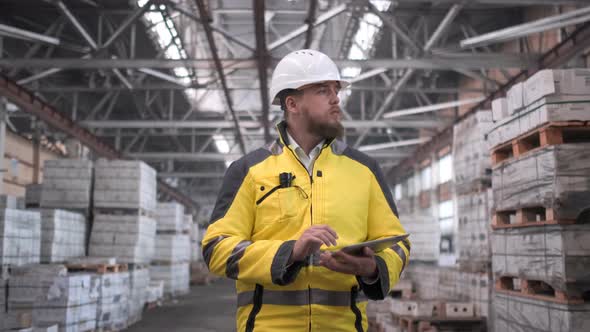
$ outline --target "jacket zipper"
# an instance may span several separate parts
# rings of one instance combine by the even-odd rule
[[[285,143],[285,147],[291,152],[293,156],[304,169],[307,174],[309,175],[311,188],[310,191],[310,196],[311,200],[310,205],[310,213],[311,225],[313,225],[313,182],[314,184],[313,176],[315,168],[315,163],[319,158],[323,150],[330,145],[325,145],[320,151],[314,162],[312,169],[311,174],[310,173],[305,166],[299,159],[291,148]],[[309,332],[311,332],[312,328],[312,324],[311,317],[312,316],[311,309],[311,288],[308,284],[308,300],[309,306],[308,304],[309,312]]]

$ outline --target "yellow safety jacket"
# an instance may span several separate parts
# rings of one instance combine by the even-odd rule
[[[311,176],[289,147],[285,123],[281,122],[277,127],[280,137],[270,145],[252,152],[231,164],[227,171],[205,236],[202,242],[204,260],[213,273],[235,279],[237,291],[237,330],[262,332],[271,331],[367,331],[366,307],[367,299],[383,299],[397,281],[409,258],[411,244],[406,240],[375,255],[379,274],[377,281],[369,284],[362,278],[333,271],[318,265],[319,254],[287,266],[295,242],[306,229],[313,225],[327,224],[338,233],[338,247],[406,233],[399,221],[393,199],[380,169],[373,159],[338,140],[327,140],[314,164]],[[295,177],[290,187],[284,188],[279,187],[279,173],[292,173]]]

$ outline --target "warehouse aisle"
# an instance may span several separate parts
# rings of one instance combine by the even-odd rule
[[[221,279],[208,286],[192,286],[190,294],[179,298],[176,303],[166,303],[161,307],[144,312],[143,319],[125,331],[132,332],[159,332],[163,331],[188,332],[235,331],[235,321],[236,299],[234,281],[226,279]]]

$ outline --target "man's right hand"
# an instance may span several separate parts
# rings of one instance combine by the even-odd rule
[[[314,225],[304,231],[295,244],[288,265],[294,262],[303,261],[308,256],[318,251],[321,246],[325,244],[327,247],[337,244],[338,235],[329,225]]]

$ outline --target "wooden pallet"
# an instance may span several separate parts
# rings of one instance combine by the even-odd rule
[[[565,122],[551,122],[538,128],[532,130],[515,138],[510,141],[497,146],[492,149],[491,156],[493,166],[518,158],[526,154],[548,146],[569,143],[573,143],[590,142],[590,121],[567,121]]]
[[[544,281],[524,279],[513,276],[502,276],[496,279],[495,288],[497,292],[529,298],[537,300],[548,301],[563,304],[583,304],[585,299],[580,295],[573,295],[554,288]]]
[[[492,218],[492,228],[496,229],[524,227],[548,225],[570,225],[575,223],[575,220],[557,220],[555,216],[555,212],[552,208],[538,207],[528,207],[512,210],[496,211]]]
[[[65,264],[69,272],[82,272],[80,271],[88,272],[92,272],[100,274],[124,272],[128,271],[128,267],[127,264]]]

